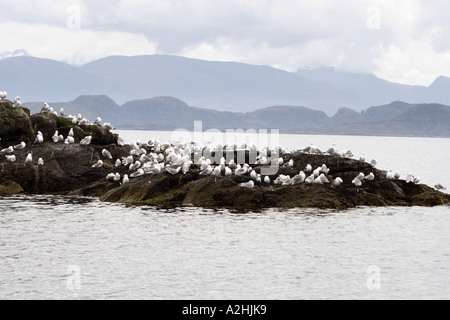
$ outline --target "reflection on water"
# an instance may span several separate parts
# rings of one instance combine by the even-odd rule
[[[105,299],[272,299],[411,298],[448,299],[450,282],[450,208],[364,208],[342,211],[293,209],[285,210],[272,209],[246,213],[188,207],[167,209],[102,203],[95,199],[52,196],[15,196],[0,199],[0,298]],[[380,290],[371,290],[368,285],[370,266],[377,266],[380,270]]]

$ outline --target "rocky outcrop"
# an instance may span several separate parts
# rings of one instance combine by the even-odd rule
[[[364,162],[331,156],[322,156],[297,153],[293,157],[296,165],[292,168],[281,168],[279,173],[294,176],[308,164],[318,167],[325,163],[331,170],[328,176],[329,180],[340,176],[344,181],[344,185],[332,188],[331,184],[319,185],[305,183],[293,186],[278,186],[261,184],[252,189],[244,189],[239,185],[244,182],[248,182],[251,178],[245,176],[217,177],[201,177],[197,169],[185,175],[180,174],[176,176],[161,174],[154,176],[144,176],[133,180],[124,186],[104,181],[94,184],[77,192],[81,195],[99,196],[102,201],[153,205],[162,206],[192,205],[202,207],[253,208],[275,207],[292,208],[300,207],[332,209],[343,209],[361,206],[434,206],[450,204],[450,196],[442,193],[423,185],[418,185],[401,180],[387,181],[385,172],[372,168],[370,164]],[[364,181],[362,188],[357,188],[350,182],[361,172],[368,174],[373,171],[376,178],[372,181]],[[256,166],[255,170],[259,172],[261,168]]]
[[[302,183],[297,185],[281,186],[270,184],[257,184],[251,189],[242,188],[239,184],[250,181],[250,176],[201,176],[199,167],[193,165],[187,174],[180,173],[174,176],[166,172],[155,175],[146,175],[133,179],[128,183],[122,185],[121,181],[114,182],[106,181],[108,173],[131,174],[127,166],[115,167],[115,161],[130,155],[131,146],[117,146],[117,137],[108,130],[96,125],[80,127],[72,124],[68,119],[45,113],[30,116],[28,110],[22,108],[12,109],[9,101],[0,102],[0,135],[2,147],[7,147],[23,141],[28,144],[24,150],[15,150],[16,162],[8,162],[5,155],[0,155],[0,197],[23,192],[30,194],[69,194],[99,197],[102,201],[165,206],[191,205],[201,207],[225,207],[237,209],[273,207],[293,208],[298,207],[308,207],[334,209],[342,209],[360,206],[432,206],[450,204],[450,196],[423,185],[419,185],[401,180],[386,180],[386,172],[374,168],[368,163],[336,156],[312,154],[301,152],[283,155],[286,164],[291,158],[294,162],[294,167],[281,167],[277,173],[294,177],[309,164],[314,168],[320,167],[324,164],[331,170],[326,177],[331,181],[339,177],[345,182],[336,188],[329,184],[320,185]],[[76,144],[54,143],[51,138],[56,130],[65,137],[72,127]],[[362,186],[358,188],[351,181],[361,172],[366,175],[373,173],[376,178],[372,181],[364,181]],[[41,131],[45,139],[44,143],[37,145],[33,143],[37,131]],[[79,141],[88,135],[92,135],[92,145],[80,145]],[[113,159],[108,159],[101,153],[104,148],[112,154]],[[97,169],[91,167],[101,159],[104,165]],[[26,163],[25,159],[31,153],[34,161]],[[254,170],[261,174],[262,166],[255,165]],[[38,164],[39,157],[45,161],[43,165]]]
[[[68,118],[60,117],[50,113],[41,113],[30,115],[30,111],[25,108],[12,108],[13,103],[7,100],[0,101],[0,145],[3,149],[9,146],[18,144],[23,141],[28,145],[32,145],[36,137],[38,131],[42,132],[45,141],[52,142],[53,136],[56,130],[65,137],[69,134],[70,128],[74,130],[75,143],[79,143],[84,138],[88,136],[92,136],[92,144],[99,145],[108,145],[117,143],[118,136],[112,133],[108,129],[98,125],[81,126],[73,125]]]
[[[5,100],[0,102],[0,146],[4,148],[22,141],[29,143],[35,138],[34,132],[32,128],[31,121],[30,111],[24,108],[20,108],[12,109],[13,102]]]

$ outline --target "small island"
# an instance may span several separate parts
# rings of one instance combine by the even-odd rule
[[[402,180],[386,171],[379,170],[372,164],[346,156],[308,148],[291,152],[279,152],[280,167],[276,175],[268,177],[260,174],[267,164],[262,161],[242,166],[230,166],[229,162],[215,163],[206,157],[200,162],[195,162],[193,149],[186,155],[186,147],[180,155],[177,146],[169,144],[159,145],[144,143],[140,145],[125,145],[118,135],[112,133],[110,126],[86,123],[84,119],[74,120],[46,110],[40,113],[31,115],[29,110],[3,98],[0,102],[0,197],[21,193],[30,194],[68,195],[98,197],[101,201],[156,206],[178,206],[215,207],[241,209],[250,208],[307,208],[344,209],[362,206],[437,206],[450,204],[450,196],[418,182]],[[233,164],[237,163],[238,149],[223,148],[223,154],[232,152]],[[244,149],[245,159],[249,162],[249,151]],[[209,154],[216,159],[217,150]],[[178,157],[176,161],[169,160],[172,155]]]

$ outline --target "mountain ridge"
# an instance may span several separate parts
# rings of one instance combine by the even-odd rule
[[[323,68],[290,72],[267,66],[259,66],[235,62],[207,61],[176,56],[158,55],[128,57],[122,56],[106,57],[78,67],[52,60],[26,56],[8,58],[0,60],[0,88],[15,96],[24,94],[22,101],[68,101],[73,97],[83,94],[96,95],[106,95],[121,104],[134,100],[145,99],[151,96],[173,96],[196,106],[220,111],[249,112],[276,105],[292,105],[303,106],[325,112],[330,116],[342,108],[350,108],[358,111],[370,105],[382,105],[398,100],[413,104],[418,102],[450,104],[450,97],[447,93],[450,89],[450,78],[440,77],[428,87],[403,85],[387,81],[370,74],[360,74],[340,72],[330,68]]]
[[[165,131],[179,128],[192,129],[195,121],[203,121],[203,129],[213,128],[221,130],[232,129],[278,129],[285,133],[318,134],[420,136],[441,136],[450,137],[450,106],[438,104],[410,104],[398,101],[385,105],[369,107],[366,111],[360,113],[348,108],[342,108],[331,118],[325,112],[301,106],[288,106],[284,105],[267,107],[251,112],[230,112],[213,110],[190,106],[180,99],[165,96],[131,101],[120,106],[107,96],[89,96],[85,95],[66,103],[49,103],[57,112],[62,106],[68,114],[76,115],[80,113],[92,121],[98,116],[102,117],[104,122],[110,122],[120,129],[158,130]],[[42,102],[24,104],[34,113],[39,112],[42,107]]]

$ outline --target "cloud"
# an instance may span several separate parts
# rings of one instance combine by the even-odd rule
[[[0,52],[11,51],[18,49],[25,49],[31,55],[37,57],[53,59],[75,65],[81,65],[94,60],[110,55],[131,55],[154,54],[157,52],[157,43],[148,41],[145,35],[113,31],[108,32],[104,31],[77,30],[40,24],[33,24],[10,22],[0,23],[0,33],[3,35],[0,44]]]
[[[210,60],[238,61],[254,64],[264,64],[292,71],[304,67],[334,66],[339,70],[351,72],[371,72],[388,79],[411,84],[429,84],[432,79],[442,74],[450,76],[450,42],[446,39],[450,29],[450,4],[445,0],[426,1],[422,0],[393,1],[389,0],[320,0],[316,1],[298,0],[184,0],[107,0],[73,0],[53,1],[3,0],[0,13],[1,29],[8,38],[0,48],[8,47],[9,51],[23,48],[34,54],[79,64],[103,56],[115,54],[175,54]],[[77,34],[67,30],[66,24],[70,16],[68,9],[72,5],[79,6],[81,29]],[[30,32],[39,32],[39,41],[30,36]],[[15,29],[9,29],[14,24]]]

